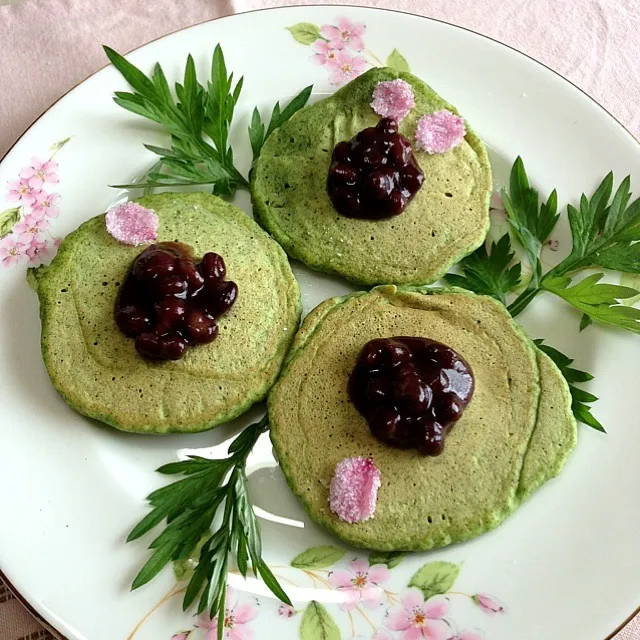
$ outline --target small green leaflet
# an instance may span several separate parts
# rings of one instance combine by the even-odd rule
[[[640,291],[640,274],[636,274],[622,273],[620,276],[620,285],[632,288]],[[622,304],[629,306],[633,305],[640,302],[640,294],[632,297],[622,300]]]
[[[444,594],[452,588],[459,574],[461,566],[450,562],[435,561],[424,565],[416,572],[410,580],[408,586],[419,588],[423,593],[425,600],[435,595]]]
[[[310,548],[296,556],[290,563],[292,567],[308,570],[328,567],[334,564],[344,557],[345,551],[339,548],[328,545]]]
[[[485,244],[458,263],[464,275],[452,274],[447,274],[444,279],[451,285],[461,287],[482,295],[489,295],[506,305],[506,294],[519,284],[521,273],[521,266],[519,262],[509,267],[515,255],[511,250],[509,234],[507,233],[496,243],[492,243],[491,252],[487,253]]]
[[[67,137],[67,138],[61,140],[53,144],[50,149],[53,155],[60,151],[71,139],[71,137]]]
[[[639,291],[625,286],[606,284],[598,284],[605,274],[597,273],[585,278],[576,284],[573,284],[571,278],[567,276],[545,277],[542,283],[542,287],[567,301],[589,318],[589,321],[597,322],[622,328],[640,334],[640,309],[619,304],[619,301],[637,296]],[[586,326],[583,319],[582,325]]]
[[[5,210],[4,212],[0,213],[0,238],[4,237],[11,233],[13,227],[20,219],[20,207],[14,207]]]
[[[538,348],[546,354],[552,359],[568,382],[572,397],[572,410],[577,421],[581,422],[601,432],[606,432],[601,423],[591,414],[591,409],[586,404],[595,402],[598,398],[594,395],[587,392],[575,386],[575,383],[581,383],[593,380],[593,376],[589,373],[569,367],[574,361],[556,349],[544,343],[542,339],[538,339],[533,341]]]
[[[317,25],[310,23],[302,22],[286,28],[292,35],[296,41],[304,45],[310,45],[315,41],[319,39],[324,40],[320,33],[320,29]]]
[[[385,564],[390,569],[392,569],[399,565],[406,555],[406,552],[374,552],[369,555],[369,562],[371,566],[378,564]]]
[[[323,605],[316,601],[311,601],[305,610],[302,618],[299,635],[301,640],[341,640],[341,635],[338,626],[328,611]]]
[[[409,64],[402,54],[398,50],[394,48],[387,58],[386,63],[387,66],[397,71],[402,72],[410,72],[410,68]]]
[[[249,127],[249,138],[252,149],[254,162],[258,157],[265,141],[272,132],[286,122],[295,113],[305,106],[312,92],[313,85],[309,85],[290,101],[285,108],[281,111],[279,102],[276,102],[272,112],[268,127],[262,122],[258,108],[255,106],[252,116],[251,123]]]
[[[160,157],[161,169],[149,171],[142,182],[116,186],[122,188],[152,188],[160,186],[211,185],[216,195],[230,195],[239,187],[245,187],[249,184],[234,166],[233,152],[228,142],[230,126],[243,84],[242,77],[234,86],[233,73],[228,74],[221,47],[216,45],[212,58],[210,78],[205,89],[197,79],[194,60],[189,55],[186,62],[183,83],[175,83],[175,100],[160,64],[156,64],[149,77],[112,49],[104,47],[107,57],[132,87],[134,92],[115,91],[114,101],[121,107],[162,125],[170,135],[170,147],[145,146]]]

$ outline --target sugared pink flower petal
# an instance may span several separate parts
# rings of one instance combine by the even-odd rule
[[[346,458],[337,464],[330,486],[330,508],[339,518],[349,523],[364,522],[374,516],[378,490],[381,484],[380,472],[371,459],[362,457]]]
[[[445,109],[434,113],[422,116],[418,122],[415,136],[418,149],[424,149],[428,154],[444,153],[450,150],[459,144],[463,139],[466,133],[464,121],[462,118]]]
[[[383,81],[378,83],[373,92],[373,99],[370,105],[376,113],[382,117],[388,117],[400,121],[411,111],[415,104],[414,94],[411,85],[402,79],[396,79],[391,81]]]
[[[106,229],[117,240],[125,244],[136,246],[153,242],[157,239],[157,234],[159,221],[157,215],[151,210],[145,208],[134,202],[129,202],[112,207],[106,214]]]

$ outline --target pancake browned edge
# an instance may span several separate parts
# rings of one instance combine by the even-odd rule
[[[122,245],[107,233],[103,215],[88,220],[64,240],[52,264],[31,274],[40,300],[43,358],[53,384],[72,409],[123,430],[144,433],[193,432],[208,429],[235,418],[265,396],[278,375],[298,326],[301,310],[299,290],[283,249],[240,209],[216,197],[200,193],[165,193],[138,199],[139,204],[154,210],[159,218],[158,241],[179,241],[192,246],[197,257],[211,251],[221,254],[227,264],[227,278],[238,283],[238,299],[229,312],[219,320],[219,336],[211,343],[191,348],[181,360],[157,362],[145,360],[136,353],[133,340],[124,336],[114,322],[114,301],[133,259],[145,248]]]
[[[297,336],[281,377],[272,390],[268,401],[272,440],[285,477],[311,517],[350,544],[377,550],[424,550],[466,540],[498,526],[536,487],[559,471],[575,442],[575,425],[565,382],[551,361],[542,356],[503,306],[493,299],[457,289],[398,288],[392,285],[325,301],[307,316]],[[369,339],[397,335],[425,336],[452,346],[473,368],[476,384],[473,399],[447,438],[443,455],[428,458],[413,450],[394,449],[376,440],[348,397],[347,380],[360,350]],[[338,519],[328,508],[328,487],[337,462],[351,456],[371,456],[383,475],[375,515],[371,520],[351,525]]]

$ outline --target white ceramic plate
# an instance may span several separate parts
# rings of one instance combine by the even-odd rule
[[[470,542],[426,554],[408,556],[391,569],[370,569],[366,552],[346,548],[309,521],[286,486],[265,436],[250,459],[249,467],[252,496],[263,522],[265,557],[296,602],[296,611],[283,610],[255,580],[244,585],[233,576],[235,625],[226,636],[232,640],[369,638],[410,640],[445,637],[428,634],[429,625],[410,632],[388,629],[388,609],[410,603],[405,592],[412,575],[428,562],[427,575],[439,571],[446,605],[430,612],[447,620],[452,638],[496,640],[603,640],[639,605],[640,440],[638,408],[640,341],[631,335],[592,327],[578,334],[578,317],[557,300],[541,296],[521,319],[533,337],[545,337],[597,377],[589,389],[602,398],[594,409],[610,432],[605,436],[581,425],[579,446],[559,479],[549,483],[499,529]],[[85,419],[70,410],[50,385],[39,354],[39,323],[37,299],[25,282],[25,263],[0,267],[0,462],[3,484],[0,494],[0,566],[13,585],[60,633],[74,640],[213,639],[200,620],[181,610],[178,585],[170,568],[146,588],[129,594],[130,581],[147,556],[145,541],[124,545],[125,534],[146,512],[144,497],[162,481],[152,470],[189,453],[224,452],[226,440],[261,413],[259,408],[227,428],[191,436],[144,437],[124,434]],[[580,91],[541,65],[495,42],[458,28],[403,13],[335,7],[289,8],[245,14],[206,23],[166,37],[135,51],[129,58],[146,71],[159,60],[170,79],[178,79],[189,51],[204,74],[215,43],[222,43],[229,68],[246,77],[232,139],[242,170],[249,169],[249,146],[245,131],[255,103],[265,110],[313,81],[316,96],[334,91],[327,68],[312,63],[312,47],[296,41],[288,27],[308,22],[295,33],[308,42],[315,26],[334,25],[342,17],[364,25],[365,63],[376,64],[397,48],[415,72],[460,109],[488,144],[498,186],[517,154],[522,155],[530,175],[545,194],[557,186],[562,207],[592,189],[611,168],[619,179],[629,173],[640,184],[640,147],[620,125]],[[16,179],[33,157],[58,163],[44,168],[59,175],[59,183],[44,183],[39,205],[60,208],[41,244],[50,245],[123,195],[106,185],[127,182],[141,174],[154,160],[141,143],[163,144],[165,137],[157,128],[115,106],[110,95],[126,85],[114,68],[105,68],[68,94],[31,127],[0,164],[0,186]],[[307,311],[326,297],[350,291],[348,284],[295,265]],[[343,611],[337,583],[348,583],[357,571],[382,586],[377,603]],[[289,567],[293,557],[318,544],[336,547],[305,570]],[[560,252],[544,254],[548,262],[570,249],[565,224],[558,237]],[[236,202],[250,212],[248,195],[242,192]],[[312,599],[324,604],[301,613]]]

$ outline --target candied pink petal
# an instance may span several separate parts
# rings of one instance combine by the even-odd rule
[[[134,202],[129,202],[112,207],[106,214],[106,227],[108,232],[117,240],[122,243],[135,246],[153,242],[157,239],[158,217],[154,212]]]
[[[373,92],[373,100],[370,105],[376,113],[382,117],[388,117],[400,121],[408,114],[415,105],[414,94],[410,84],[401,79],[396,79],[391,81],[383,81],[378,83]]]
[[[380,472],[371,459],[362,457],[346,458],[337,464],[330,486],[330,509],[342,520],[352,523],[364,521],[370,519],[375,511],[378,490],[381,484]]]
[[[434,113],[422,116],[418,122],[415,136],[417,143],[417,149],[423,149],[429,154],[441,153],[445,153],[459,144],[463,139],[466,133],[464,121],[462,118],[445,109]]]
[[[423,608],[422,606],[423,611],[427,617],[437,619],[442,618],[447,612],[449,608],[449,601],[445,597],[438,595],[430,598],[425,602]]]

